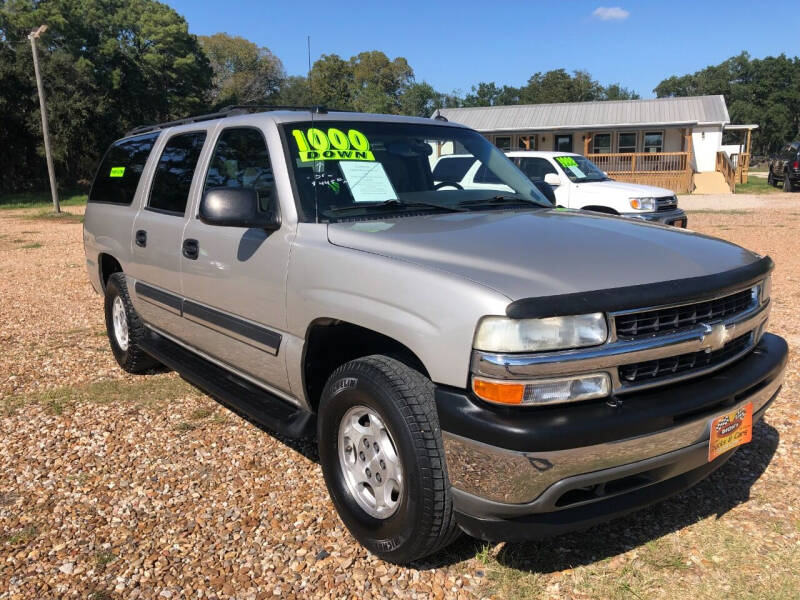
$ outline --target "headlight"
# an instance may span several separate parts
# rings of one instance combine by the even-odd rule
[[[760,287],[760,303],[764,304],[770,299],[771,295],[772,279],[771,275],[768,275],[759,287]]]
[[[604,397],[609,395],[611,387],[610,377],[605,373],[593,374],[523,382],[490,380],[478,377],[473,377],[472,387],[475,394],[480,398],[492,403],[510,405],[529,405],[536,406],[578,401]]]
[[[607,338],[608,332],[605,318],[602,312],[575,316],[553,317],[538,319],[514,319],[492,316],[483,318],[478,325],[475,336],[474,349],[492,352],[527,352],[575,348],[602,344]]]
[[[656,203],[655,198],[651,197],[645,197],[641,198],[629,198],[631,208],[636,210],[651,211],[656,211]]]

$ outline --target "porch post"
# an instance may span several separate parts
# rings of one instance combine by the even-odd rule
[[[588,156],[589,152],[589,150],[590,142],[592,138],[591,134],[587,133],[584,138],[584,153],[583,151],[584,156]]]
[[[693,172],[691,164],[692,154],[692,128],[688,127],[687,126],[684,140],[686,155],[686,189],[688,193],[692,193],[692,188]]]
[[[746,149],[746,155],[747,157],[746,164],[742,165],[743,167],[741,178],[741,183],[747,184],[748,180],[749,169],[749,165],[751,158],[751,129],[747,128]]]

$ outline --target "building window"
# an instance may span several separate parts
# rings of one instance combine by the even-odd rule
[[[494,143],[500,150],[505,151],[511,151],[511,136],[495,136],[495,140]]]
[[[618,153],[635,153],[636,151],[637,134],[634,132],[625,132],[623,133],[619,133],[618,142]]]
[[[647,153],[659,153],[663,152],[663,132],[647,132],[644,134],[643,151]]]
[[[598,134],[593,134],[593,153],[597,154],[604,153],[611,153],[611,133],[602,133]]]
[[[536,135],[526,136],[522,136],[521,134],[518,138],[518,150],[536,150]]]
[[[573,149],[572,136],[571,134],[564,134],[560,135],[554,135],[554,151],[561,152],[572,152]]]

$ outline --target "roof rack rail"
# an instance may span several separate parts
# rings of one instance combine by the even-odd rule
[[[211,113],[192,116],[156,124],[138,126],[130,130],[126,135],[126,137],[133,135],[156,131],[171,127],[192,123],[245,114],[252,112],[263,112],[279,110],[286,110],[309,111],[318,114],[324,114],[328,112],[327,108],[321,105],[305,106],[277,105],[229,105],[215,112]],[[334,112],[352,112],[344,110],[334,109]]]

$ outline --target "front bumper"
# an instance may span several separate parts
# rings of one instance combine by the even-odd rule
[[[688,223],[688,219],[685,212],[680,209],[670,211],[643,213],[624,213],[620,216],[648,221],[649,222],[656,222],[668,225],[673,225],[682,228],[686,228]]]
[[[760,419],[781,388],[788,350],[784,339],[767,333],[752,352],[740,360],[708,377],[602,401],[526,409],[491,406],[464,392],[438,388],[436,398],[458,523],[470,534],[486,539],[532,539],[583,527],[635,510],[689,487],[717,469],[734,451],[708,464],[707,455],[710,419],[752,401],[755,421]]]

